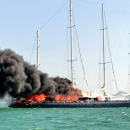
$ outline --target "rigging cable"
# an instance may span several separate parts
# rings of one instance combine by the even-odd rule
[[[78,60],[77,51],[78,53],[77,46],[77,42],[76,37],[77,37],[75,33],[75,43],[74,41],[75,47],[75,55],[76,63],[75,67],[76,65],[75,75],[75,79],[77,79],[77,80],[74,81],[78,81],[78,74],[79,75],[78,71],[79,73],[78,68]],[[77,84],[77,83],[76,82],[76,84]],[[78,85],[79,87],[79,84]]]
[[[76,34],[78,46],[80,57],[81,62],[84,75],[84,78],[86,82],[88,89],[89,89],[88,83],[86,77],[85,68],[84,70],[83,62],[82,58],[81,53],[79,42],[77,31],[75,21],[75,16],[74,18],[74,22]],[[74,14],[74,10],[73,13]],[[73,15],[73,16],[74,16],[75,15]]]
[[[36,34],[33,47],[31,54],[30,61],[30,65],[31,63],[32,58],[35,45],[36,41],[37,33],[36,31]]]
[[[68,2],[70,0],[67,0],[56,13],[43,25],[40,29],[40,30],[44,29],[42,28],[45,27],[56,15]]]
[[[119,50],[122,43],[122,40],[126,32],[126,30],[129,24],[129,22],[128,22],[122,36],[117,50],[116,53],[114,60],[115,61]]]
[[[116,78],[115,74],[114,69],[112,58],[110,47],[108,35],[108,32],[106,28],[107,39],[108,41],[108,47],[110,55],[111,65],[112,63],[112,70],[114,77],[115,81],[114,79],[116,86],[118,92],[117,81],[116,83]],[[105,20],[106,26],[107,28],[106,18],[105,16]]]

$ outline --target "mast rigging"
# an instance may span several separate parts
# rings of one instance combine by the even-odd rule
[[[39,37],[39,30],[37,30],[37,71],[39,71],[39,65],[40,67],[39,60],[39,40],[40,42]]]

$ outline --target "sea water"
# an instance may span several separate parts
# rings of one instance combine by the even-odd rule
[[[0,130],[130,130],[130,108],[0,108]]]

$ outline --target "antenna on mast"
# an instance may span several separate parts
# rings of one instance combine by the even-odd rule
[[[39,60],[39,41],[40,43],[39,36],[39,30],[37,30],[37,71],[39,71],[39,65],[40,67]]]

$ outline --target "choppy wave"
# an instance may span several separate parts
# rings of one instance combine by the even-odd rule
[[[15,129],[22,130],[49,130],[116,130],[114,129],[123,130],[129,130],[130,128],[130,108],[48,108],[50,109],[44,108],[38,108],[32,109],[34,108],[29,109],[23,108],[25,109],[19,108],[20,109],[10,108],[6,109],[1,107],[0,112],[0,130],[11,130]]]

